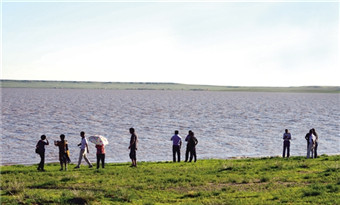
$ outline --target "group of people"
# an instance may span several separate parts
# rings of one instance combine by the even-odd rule
[[[64,168],[66,172],[67,168],[67,164],[71,163],[69,151],[68,144],[67,140],[65,140],[65,135],[63,134],[61,135],[60,136],[60,141],[54,141],[54,145],[58,147],[59,149],[59,159],[61,167],[60,171],[64,170]],[[74,168],[80,168],[81,163],[83,157],[91,169],[93,166],[90,161],[87,157],[87,153],[89,153],[88,144],[88,142],[85,136],[85,132],[82,131],[80,134],[81,138],[81,142],[77,145],[80,147],[80,151],[78,163],[76,167]],[[45,171],[44,167],[45,157],[45,145],[49,145],[49,141],[48,141],[46,136],[42,135],[36,146],[36,153],[39,154],[41,160],[38,166],[38,171]],[[97,169],[99,169],[100,163],[101,161],[102,165],[103,169],[105,165],[104,160],[105,162],[105,150],[104,145],[96,145],[97,153]]]
[[[194,157],[194,162],[198,161],[197,160],[196,150],[196,146],[198,143],[198,141],[194,134],[190,129],[189,132],[185,140],[187,143],[185,157],[185,162],[187,162],[189,158],[189,162],[191,162]],[[173,141],[173,162],[176,162],[176,154],[177,156],[177,161],[180,162],[181,154],[180,149],[181,151],[182,142],[182,138],[179,134],[179,130],[175,130],[175,132],[173,136],[172,136],[170,140]],[[189,153],[190,155],[190,160],[189,157]]]
[[[317,158],[318,139],[318,135],[313,127],[306,135],[305,138],[307,141],[307,158]]]
[[[67,170],[67,164],[71,162],[69,155],[68,143],[65,139],[65,135],[61,134],[60,137],[61,141],[54,141],[55,146],[59,146],[59,159],[61,167],[60,171]],[[86,162],[91,169],[93,166],[89,159],[86,157],[89,152],[88,142],[85,136],[85,132],[80,132],[81,141],[78,145],[80,149],[80,151],[78,163],[75,169],[79,169],[83,158],[84,158]],[[38,166],[38,171],[45,171],[44,167],[45,159],[45,146],[50,144],[46,136],[42,135],[36,146],[36,153],[39,154],[41,160]],[[128,148],[130,151],[129,155],[132,162],[131,167],[137,167],[137,160],[136,155],[138,138],[133,127],[129,129],[131,135],[130,144]],[[99,145],[95,145],[97,152],[97,169],[99,169],[101,163],[103,169],[105,166],[105,144]]]
[[[318,135],[313,127],[306,135],[305,138],[307,142],[307,158],[317,158],[318,139]],[[289,158],[290,154],[290,145],[291,135],[287,128],[286,130],[285,128],[285,132],[283,135],[283,152],[282,157],[284,158],[286,155],[286,150],[287,152],[287,158]]]
[[[61,167],[60,171],[67,170],[67,164],[71,162],[69,152],[68,144],[65,139],[65,135],[61,134],[60,137],[61,141],[54,141],[55,146],[59,147],[59,159]],[[187,143],[185,157],[185,162],[191,162],[194,158],[194,162],[197,162],[196,147],[198,141],[193,132],[190,129],[185,139]],[[307,158],[317,158],[318,139],[318,135],[313,127],[306,135],[305,138],[307,142]],[[85,132],[82,131],[80,134],[81,138],[81,142],[77,145],[80,147],[80,152],[77,166],[75,168],[79,168],[83,157],[91,169],[93,166],[90,161],[87,157],[87,153],[89,153],[88,142],[85,136]],[[130,150],[129,156],[132,162],[131,167],[137,167],[137,159],[136,155],[138,140],[136,133],[134,128],[130,128],[129,131],[131,135],[130,142],[128,149]],[[182,138],[179,134],[179,130],[175,130],[174,134],[170,139],[173,143],[172,149],[173,153],[173,162],[176,162],[176,155],[177,157],[177,162],[181,162],[181,154]],[[45,146],[50,144],[49,143],[45,135],[42,135],[36,146],[36,153],[40,155],[41,160],[38,167],[38,171],[44,171],[45,151]],[[283,152],[282,157],[290,158],[290,145],[291,135],[287,128],[283,136]],[[99,169],[101,163],[103,169],[105,166],[105,145],[96,145],[97,153],[97,169]]]

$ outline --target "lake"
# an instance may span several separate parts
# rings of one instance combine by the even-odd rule
[[[285,129],[289,129],[292,135],[291,148],[291,156],[306,155],[306,144],[305,135],[311,128],[315,128],[319,136],[319,154],[340,154],[340,94],[307,93],[233,92],[134,90],[97,90],[75,89],[45,89],[1,88],[1,164],[34,164],[40,162],[40,157],[34,152],[35,146],[41,135],[45,134],[50,142],[46,149],[46,162],[58,162],[58,148],[52,144],[54,140],[59,140],[60,134],[65,134],[69,144],[71,159],[76,164],[79,154],[80,132],[85,131],[87,137],[98,134],[108,138],[109,143],[106,147],[106,162],[130,162],[128,148],[130,139],[129,128],[134,127],[139,138],[139,144],[137,154],[138,161],[172,161],[172,143],[170,139],[175,130],[179,130],[181,137],[185,138],[189,130],[193,131],[199,142],[197,146],[197,159],[220,158],[277,156],[282,155],[282,136]],[[89,142],[90,148],[89,158],[92,163],[96,162],[95,145]],[[185,142],[181,152],[183,160],[185,152]]]

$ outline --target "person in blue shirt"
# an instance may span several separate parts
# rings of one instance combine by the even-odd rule
[[[287,149],[287,158],[289,158],[290,154],[290,145],[291,135],[288,130],[289,129],[285,129],[285,133],[283,135],[283,141],[284,139],[283,146],[283,154],[282,156],[284,159],[285,155]]]
[[[181,155],[180,151],[182,143],[182,139],[180,135],[179,136],[179,132],[177,129],[174,134],[171,138],[170,140],[173,141],[173,162],[176,162],[176,153],[177,155],[177,159],[179,163],[180,161]]]

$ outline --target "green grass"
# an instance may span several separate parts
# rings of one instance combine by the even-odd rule
[[[313,86],[291,87],[253,87],[231,86],[222,86],[200,85],[179,84],[175,83],[146,83],[110,82],[96,82],[62,81],[39,81],[17,80],[0,80],[0,88],[38,88],[61,89],[102,89],[125,90],[179,90],[202,91],[234,91],[257,92],[284,92],[325,93],[340,93],[340,86]]]
[[[340,204],[340,187],[339,168],[340,155],[334,156],[324,155],[316,159],[306,159],[302,157],[293,157],[288,159],[276,158],[263,158],[216,160],[200,160],[195,163],[149,162],[142,162],[138,164],[138,168],[130,168],[128,163],[117,163],[107,164],[105,169],[90,169],[86,166],[73,170],[74,165],[69,165],[69,171],[59,171],[59,164],[46,164],[46,172],[38,172],[35,166],[14,165],[10,166],[1,166],[1,204],[119,204],[123,203],[142,204],[272,204],[288,203],[293,204]]]

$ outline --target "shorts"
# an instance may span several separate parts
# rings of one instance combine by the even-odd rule
[[[129,155],[131,160],[136,160],[136,150],[130,150],[130,154]]]
[[[66,163],[67,161],[67,154],[65,153],[59,153],[59,161],[62,163]]]

